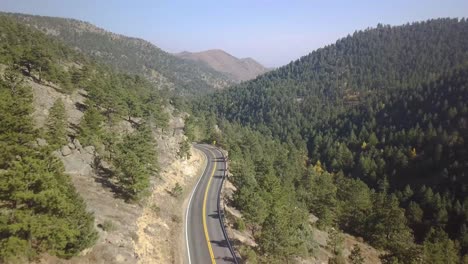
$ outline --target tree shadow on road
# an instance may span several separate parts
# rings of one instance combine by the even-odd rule
[[[217,245],[217,246],[222,247],[228,247],[228,244],[226,240],[222,240],[218,241],[214,240],[211,240],[210,242]]]
[[[214,219],[219,219],[219,216],[218,211],[214,211],[213,213],[208,215],[210,217]]]

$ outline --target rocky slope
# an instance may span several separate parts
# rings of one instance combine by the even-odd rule
[[[199,52],[184,52],[176,54],[178,57],[206,64],[210,67],[217,71],[225,74],[230,77],[237,82],[253,79],[258,76],[268,71],[269,70],[252,58],[244,58],[240,59],[233,56],[222,50],[215,49]]]
[[[78,139],[70,139],[68,143],[53,153],[62,160],[66,173],[70,175],[73,183],[81,197],[85,200],[88,210],[94,213],[96,229],[99,233],[99,239],[95,245],[78,256],[67,260],[44,254],[38,262],[43,263],[183,263],[183,251],[178,252],[171,242],[182,233],[181,220],[184,212],[182,210],[174,211],[173,208],[182,208],[185,196],[190,188],[185,186],[192,184],[198,174],[198,170],[203,167],[203,156],[196,151],[192,152],[192,158],[188,160],[180,160],[177,156],[180,141],[184,139],[183,131],[184,123],[182,117],[172,115],[174,109],[167,109],[170,114],[169,128],[163,132],[159,130],[154,131],[154,136],[158,144],[157,148],[160,166],[162,171],[160,177],[151,179],[152,185],[151,196],[138,204],[127,203],[122,199],[117,197],[108,183],[107,177],[95,168],[111,166],[95,157],[99,156],[93,146],[83,146]],[[48,85],[44,85],[28,80],[28,84],[32,87],[34,99],[34,118],[37,128],[43,127],[54,101],[60,99],[64,102],[69,124],[69,133],[73,135],[83,116],[78,106],[84,103],[86,93],[81,89],[69,95],[60,92]],[[122,121],[115,128],[117,133],[133,133],[132,125],[126,121]],[[180,197],[173,197],[169,190],[178,182],[185,191]],[[36,144],[48,144],[44,139],[38,139]]]

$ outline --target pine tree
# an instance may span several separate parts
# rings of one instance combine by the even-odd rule
[[[36,147],[30,143],[38,136],[33,127],[33,122],[31,117],[32,109],[32,94],[31,89],[13,81],[14,78],[5,78],[0,84],[0,98],[6,100],[0,100],[0,144],[1,148],[0,165],[0,261],[18,261],[34,257],[40,253],[45,252],[62,257],[71,257],[93,244],[97,237],[94,227],[94,220],[92,215],[86,211],[84,201],[79,197],[64,170],[61,161],[51,155],[48,149]]]
[[[30,87],[22,85],[22,78],[10,68],[5,73],[4,80],[0,78],[0,169],[5,168],[6,165],[17,157],[29,151],[30,147],[25,144],[32,142],[35,138],[37,133],[34,127],[31,115],[33,111],[32,104],[32,92]]]
[[[49,111],[49,115],[47,121],[47,135],[48,141],[52,146],[57,147],[64,145],[67,141],[67,124],[65,107],[63,102],[61,99],[57,99],[52,106]]]
[[[118,165],[117,179],[125,197],[130,200],[138,200],[145,194],[144,192],[149,186],[149,175],[147,171],[136,153],[130,150],[122,150],[117,156],[116,161]]]
[[[150,176],[153,175],[157,172],[157,156],[155,150],[155,144],[149,127],[145,126],[141,126],[137,131],[124,137],[122,142],[118,144],[114,161],[117,171],[118,184],[122,191],[122,195],[129,200],[139,200],[145,195],[150,183]]]
[[[366,225],[366,234],[372,243],[379,247],[386,248],[403,248],[408,247],[413,244],[413,238],[411,229],[407,225],[407,221],[405,217],[404,212],[398,205],[398,200],[394,195],[388,196],[382,193],[374,194],[372,214],[368,217]]]
[[[333,182],[333,176],[326,172],[320,174],[313,171],[311,171],[308,176],[308,180],[305,186],[308,191],[307,193],[307,197],[305,197],[305,201],[311,212],[319,218],[318,223],[320,227],[331,226],[335,223],[337,215],[337,206],[336,193],[337,189]]]
[[[104,121],[103,117],[99,111],[92,103],[93,102],[88,102],[89,105],[80,123],[80,137],[83,144],[88,145],[92,145],[96,146],[100,140],[99,138],[102,134],[101,128],[102,126],[102,122]]]
[[[428,234],[428,235],[423,244],[424,248],[424,259],[425,263],[443,264],[452,264],[459,263],[459,254],[457,245],[453,241],[449,239],[448,235],[442,230],[438,229],[431,229]]]
[[[4,246],[1,257],[9,259],[14,252],[22,252],[28,256],[47,251],[53,254],[64,257],[72,256],[94,243],[96,236],[94,229],[94,220],[91,214],[87,213],[83,200],[78,196],[67,175],[63,174],[63,167],[60,161],[48,154],[42,153],[34,153],[24,157],[19,161],[15,161],[9,169],[2,173],[0,183],[0,199],[5,210],[0,215],[0,223],[3,223],[2,234],[0,245]]]
[[[191,155],[191,145],[188,140],[189,139],[183,139],[179,144],[179,149],[178,153],[177,153],[180,158],[190,159]]]
[[[303,228],[301,227],[305,220],[305,216],[298,207],[288,208],[278,205],[277,207],[273,208],[271,213],[265,220],[263,225],[261,234],[258,240],[260,245],[260,249],[264,254],[271,255],[272,259],[276,258],[283,261],[283,263],[288,262],[293,256],[304,254],[304,246],[305,240],[301,239],[300,233]]]

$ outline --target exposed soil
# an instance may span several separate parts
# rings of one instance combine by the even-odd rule
[[[191,191],[196,180],[201,174],[203,169],[206,165],[206,157],[198,150],[192,148],[190,160],[183,160],[177,159],[165,169],[162,173],[161,181],[155,185],[151,197],[148,202],[150,206],[146,206],[141,217],[137,221],[139,239],[136,245],[135,250],[139,258],[139,263],[184,263],[185,255],[185,242],[183,234],[184,228],[184,218],[188,195]],[[183,190],[181,194],[176,197],[171,191],[178,182]]]

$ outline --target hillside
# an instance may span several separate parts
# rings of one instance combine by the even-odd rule
[[[308,246],[307,241],[293,238],[308,236],[299,219],[285,218],[280,205],[285,198],[305,212],[295,212],[300,219],[307,211],[318,217],[317,226],[322,229],[337,228],[363,238],[373,246],[388,252],[380,258],[386,263],[417,263],[422,259],[424,263],[458,263],[468,253],[467,212],[468,169],[466,147],[467,138],[468,36],[468,22],[463,19],[437,19],[395,27],[384,26],[357,32],[279,69],[195,103],[194,110],[209,124],[216,117],[206,113],[210,111],[216,114],[223,134],[207,133],[209,137],[230,150],[232,180],[238,192],[234,194],[234,203],[244,216],[248,227],[252,229],[259,247],[245,253],[248,258],[256,254],[263,258],[274,255],[278,258],[288,259],[293,255],[306,255],[303,247],[292,253],[293,245]],[[299,235],[283,224],[297,225]],[[277,233],[271,231],[271,225],[276,225]],[[291,239],[277,237],[280,232]],[[272,143],[272,139],[283,143]]]
[[[164,92],[155,89],[153,84],[139,76],[120,73],[98,63],[61,42],[8,17],[0,15],[0,213],[0,263],[29,263],[36,261],[47,263],[136,263],[139,258],[135,250],[145,247],[138,239],[150,218],[136,220],[140,215],[148,211],[147,206],[159,206],[159,201],[145,205],[146,198],[156,184],[166,185],[159,175],[160,166],[165,165],[163,173],[172,177],[174,170],[168,166],[186,152],[180,152],[179,145],[184,139],[180,128],[184,126],[182,118],[173,116],[174,110]],[[181,217],[178,212],[166,213],[164,221],[176,216]],[[179,175],[182,187],[191,179]],[[178,166],[195,170],[188,161]],[[159,195],[160,190],[152,195]]]
[[[203,105],[211,105],[218,115],[232,121],[237,121],[263,130],[267,130],[284,140],[300,141],[300,137],[307,141],[306,135],[311,134],[314,124],[325,120],[349,106],[358,104],[369,96],[398,87],[413,87],[423,82],[437,79],[442,74],[467,61],[468,55],[468,21],[453,19],[438,19],[395,27],[380,25],[376,28],[359,31],[338,41],[334,44],[317,50],[277,70],[269,72],[257,79],[237,86],[215,95],[202,102]]]
[[[226,87],[232,82],[226,76],[212,69],[208,66],[179,58],[164,51],[147,41],[108,32],[89,23],[73,19],[37,16],[18,14],[2,13],[12,17],[23,23],[38,29],[51,36],[60,40],[86,54],[117,69],[122,72],[142,75],[155,84],[161,89],[166,88],[175,90],[179,95],[190,95],[204,93]]]
[[[231,78],[237,82],[246,81],[254,78],[268,71],[266,68],[256,61],[251,58],[246,58],[240,59],[233,56],[224,51],[220,50],[206,50],[208,51],[196,52],[184,52],[176,54],[178,57],[190,60],[201,62],[206,64],[215,70],[224,73]]]

